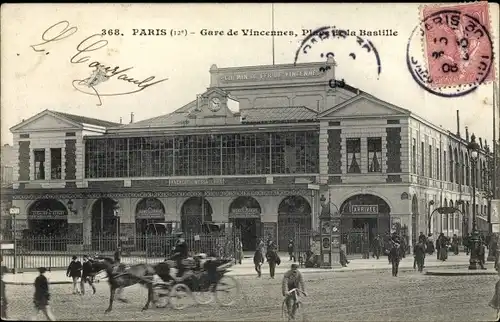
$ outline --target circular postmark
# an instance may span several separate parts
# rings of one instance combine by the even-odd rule
[[[374,66],[374,70],[377,80],[382,72],[381,60],[378,50],[369,39],[356,35],[356,32],[348,29],[341,29],[334,26],[323,26],[311,31],[301,42],[295,53],[294,61],[294,65],[298,64],[306,56],[328,60],[330,60],[335,57],[336,60],[349,59],[350,61],[344,65],[352,65],[351,62],[356,61],[360,62],[363,69],[369,64]],[[330,81],[330,87],[338,86],[335,81]],[[321,67],[319,71],[324,72],[330,68]],[[334,42],[342,41],[342,43],[334,43]]]
[[[424,12],[424,17],[419,26],[415,27],[409,38],[406,50],[406,59],[408,70],[417,84],[428,92],[441,97],[456,97],[468,94],[476,90],[478,86],[492,77],[493,53],[493,47],[490,35],[486,27],[463,7],[464,10],[446,9],[428,13]]]

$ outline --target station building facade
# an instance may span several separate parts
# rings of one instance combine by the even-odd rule
[[[398,225],[406,227],[411,241],[421,232],[427,232],[429,215],[436,206],[457,205],[460,211],[454,214],[436,215],[431,220],[431,232],[460,235],[470,230],[472,201],[471,172],[466,146],[470,136],[445,130],[403,108],[391,104],[350,86],[330,88],[330,80],[335,78],[334,62],[327,61],[331,68],[324,72],[325,62],[316,63],[228,68],[210,67],[210,86],[190,102],[171,113],[141,121],[122,124],[47,110],[41,112],[11,128],[15,150],[13,205],[20,208],[20,214],[15,220],[18,230],[52,236],[69,235],[86,244],[96,235],[119,233],[130,241],[143,232],[148,222],[179,223],[184,231],[199,232],[202,222],[232,223],[241,228],[244,248],[254,249],[257,238],[270,235],[277,239],[281,249],[297,230],[317,229],[321,202],[329,202],[342,214],[342,230],[368,228],[371,238],[377,233],[383,234]],[[477,170],[477,206],[479,219],[486,215],[485,191],[488,153],[485,141],[481,149]],[[238,110],[230,108],[233,101],[238,102]]]

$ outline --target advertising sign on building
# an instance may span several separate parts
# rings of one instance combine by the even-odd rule
[[[137,205],[136,216],[137,219],[164,219],[165,215],[164,205],[158,199],[154,198],[145,198]]]
[[[231,209],[229,216],[230,219],[245,218],[260,218],[260,210],[257,208],[251,208],[244,206],[240,208],[235,208]]]
[[[63,210],[53,210],[49,209],[41,210],[35,209],[37,210],[31,210],[28,215],[29,215],[30,219],[65,219],[67,215],[67,211]]]
[[[378,206],[379,205],[350,205],[350,213],[353,214],[377,214],[379,213]]]

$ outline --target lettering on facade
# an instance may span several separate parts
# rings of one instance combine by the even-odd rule
[[[350,213],[353,214],[377,214],[379,213],[378,206],[379,205],[350,205]]]
[[[165,213],[164,208],[162,204],[158,199],[154,198],[145,198],[137,205],[136,216],[137,219],[164,219]]]
[[[249,208],[245,206],[244,207],[232,209],[229,215],[229,218],[233,219],[242,218],[260,218],[260,209],[256,208]]]
[[[192,185],[224,185],[226,181],[222,178],[209,178],[207,179],[170,179],[169,181],[169,185],[171,186]]]
[[[281,71],[259,72],[244,72],[228,74],[221,76],[220,80],[224,82],[245,81],[255,81],[278,80],[285,80],[297,78],[318,77],[324,76],[317,68],[313,68],[315,69],[310,69],[290,71]]]
[[[47,209],[45,210],[33,210],[29,212],[29,217],[32,219],[54,219],[63,217],[67,216],[67,211],[59,210],[53,210]]]

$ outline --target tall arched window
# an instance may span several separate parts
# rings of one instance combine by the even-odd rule
[[[450,182],[454,182],[454,174],[453,176],[454,170],[453,154],[452,149],[450,144],[449,149],[449,180]]]
[[[458,154],[456,147],[454,150],[455,172],[455,183],[460,184],[460,170],[461,170],[459,157]]]
[[[476,184],[477,182],[476,188],[481,189],[482,187],[482,177],[481,175],[483,171],[482,162],[479,158],[477,162],[478,164],[476,168],[477,177]]]
[[[447,180],[448,173],[447,170],[447,152],[445,151],[443,151],[443,155],[442,164],[443,168],[442,172],[443,176],[442,180],[445,181]]]
[[[460,153],[460,160],[461,172],[460,170],[461,178],[460,183],[461,185],[465,185],[465,176],[466,178],[465,169],[465,161],[464,152]]]
[[[467,152],[466,151],[465,155],[466,177],[466,185],[469,186],[470,186],[471,182],[470,179],[470,172],[469,157]]]

